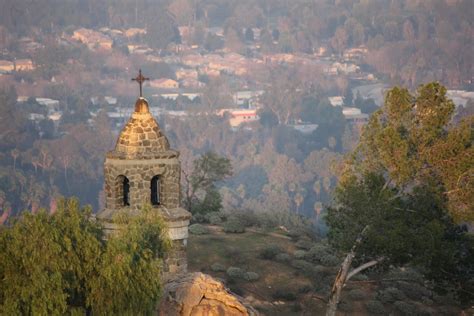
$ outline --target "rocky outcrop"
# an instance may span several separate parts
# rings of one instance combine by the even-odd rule
[[[209,316],[226,316],[259,315],[251,306],[246,306],[242,303],[242,299],[232,294],[225,288],[223,284],[210,276],[202,273],[197,272],[188,274],[170,281],[165,286],[164,294],[158,310],[158,315],[163,316],[200,316],[204,315]]]

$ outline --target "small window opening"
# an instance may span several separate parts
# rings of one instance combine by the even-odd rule
[[[129,200],[130,188],[130,184],[128,178],[124,177],[123,182],[123,205],[125,206],[129,206],[130,204]]]
[[[160,177],[158,176],[154,176],[151,180],[151,186],[150,184],[151,194],[151,204],[154,205],[160,205]]]

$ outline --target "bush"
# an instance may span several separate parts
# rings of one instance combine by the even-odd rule
[[[306,250],[310,250],[313,247],[314,243],[309,240],[305,239],[299,239],[295,245],[298,248]]]
[[[205,215],[206,220],[212,225],[219,225],[221,224],[223,220],[222,219],[222,214],[218,212],[213,212]]]
[[[385,310],[383,305],[380,301],[376,300],[371,300],[367,302],[366,301],[366,306],[369,313],[376,315],[386,315]]]
[[[415,315],[419,314],[417,312],[417,309],[415,305],[411,303],[400,301],[398,301],[394,303],[395,308],[402,314],[408,316]]]
[[[352,311],[352,307],[351,304],[346,301],[342,301],[338,304],[338,308],[339,310],[347,313],[347,312],[351,312]]]
[[[320,259],[320,263],[325,266],[336,266],[340,264],[340,262],[339,258],[334,255],[330,254],[326,254],[326,255],[321,257]]]
[[[296,250],[293,255],[295,259],[297,259],[301,260],[305,259],[306,255],[306,251],[302,250]]]
[[[226,272],[228,276],[235,279],[238,278],[243,278],[245,272],[240,268],[236,267],[229,267]]]
[[[191,234],[198,235],[208,234],[209,232],[208,228],[200,224],[193,224],[189,226],[189,231]]]
[[[426,289],[425,287],[421,285],[416,283],[407,282],[399,281],[401,282],[397,282],[397,288],[401,291],[408,297],[414,300],[418,300],[422,297],[431,297],[432,294],[430,290]]]
[[[354,289],[350,291],[349,290],[348,295],[349,297],[354,300],[360,300],[364,298],[365,298],[366,294],[363,290],[359,289]]]
[[[272,297],[276,300],[281,300],[292,301],[296,300],[296,296],[291,289],[287,288],[279,288],[281,289],[277,289],[272,295]]]
[[[310,263],[306,261],[302,260],[295,260],[291,261],[291,266],[297,269],[305,271],[313,271],[313,265]]]
[[[307,254],[307,260],[308,260],[315,263],[320,263],[322,258],[327,256],[329,255],[333,255],[333,253],[330,247],[326,244],[322,242],[321,242],[311,247]]]
[[[355,275],[351,278],[351,280],[358,281],[367,281],[369,279],[368,276],[362,273],[359,273]]]
[[[258,274],[254,272],[246,272],[243,277],[244,277],[245,280],[250,281],[255,281],[259,279],[260,278],[259,274]]]
[[[245,228],[241,222],[238,219],[234,218],[229,218],[225,223],[223,227],[224,232],[229,233],[241,233],[245,232]]]
[[[198,213],[196,213],[192,215],[191,222],[194,223],[205,223],[207,222],[206,217],[204,214]]]
[[[274,244],[269,244],[271,245],[266,246],[260,250],[260,257],[267,260],[271,260],[275,258],[276,256],[282,252],[282,250],[279,246]]]
[[[280,253],[275,256],[275,260],[279,262],[289,262],[290,260],[290,255],[289,255],[285,253]]]
[[[225,266],[219,263],[215,263],[213,264],[212,264],[210,268],[211,268],[212,271],[217,272],[221,272],[226,271],[226,270]]]
[[[383,303],[392,303],[396,301],[401,301],[405,299],[406,299],[406,297],[403,292],[396,288],[392,287],[387,288],[379,291],[377,295],[377,299],[381,301]]]

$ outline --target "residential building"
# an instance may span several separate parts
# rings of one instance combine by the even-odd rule
[[[151,80],[149,83],[150,86],[154,88],[161,89],[176,89],[179,87],[179,83],[176,81],[172,79],[166,78],[161,78],[159,79]]]
[[[15,60],[15,70],[18,71],[27,71],[34,70],[35,68],[31,59],[17,59],[19,60]]]
[[[0,73],[8,73],[14,70],[14,63],[10,61],[4,60],[0,60]]]

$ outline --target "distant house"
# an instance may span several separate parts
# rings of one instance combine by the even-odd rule
[[[46,98],[36,98],[36,102],[41,105],[46,107],[48,109],[48,113],[58,112],[59,110],[59,101],[57,100]]]
[[[337,68],[338,72],[347,73],[345,74],[354,73],[360,70],[360,67],[354,64],[350,63],[342,63],[336,62],[332,64],[333,69],[334,67]]]
[[[363,58],[367,53],[368,51],[367,47],[363,46],[361,46],[359,47],[347,49],[345,50],[343,55],[344,59],[349,60],[359,60]]]
[[[124,31],[124,35],[128,38],[130,38],[134,37],[138,35],[145,35],[146,33],[146,29],[142,28],[130,28]]]
[[[331,105],[334,106],[343,106],[344,101],[342,96],[335,96],[331,97],[328,97],[328,99]]]
[[[31,59],[19,59],[15,61],[15,70],[18,71],[27,71],[34,70],[35,68]]]
[[[247,101],[249,105],[251,105],[253,100],[258,99],[258,97],[264,94],[264,90],[257,90],[253,91],[249,90],[246,90],[242,91],[238,91],[234,93],[233,98],[235,104],[240,105],[244,105]]]
[[[308,135],[310,134],[318,128],[318,125],[316,124],[297,124],[295,125],[291,125],[293,128],[303,134]]]
[[[193,78],[187,78],[183,80],[182,79],[180,86],[186,88],[201,88],[205,86],[205,84],[204,83]]]
[[[176,89],[179,87],[179,83],[176,81],[172,79],[166,78],[161,78],[159,79],[151,80],[149,83],[150,86],[154,88],[161,89]]]
[[[181,68],[177,70],[176,70],[175,74],[177,79],[179,80],[188,79],[198,79],[198,73],[196,70],[192,69],[187,69]]]
[[[202,67],[200,68],[199,69],[199,73],[204,74],[210,77],[219,77],[220,75],[220,71],[216,69],[212,69],[208,67]]]
[[[259,116],[257,114],[257,110],[255,109],[222,109],[217,112],[218,115],[223,117],[223,116],[227,114],[230,116],[229,120],[229,124],[233,127],[237,127],[244,123],[253,122],[259,120]]]
[[[146,45],[138,44],[128,44],[127,46],[129,53],[134,54],[145,54],[153,52],[153,50]]]
[[[72,38],[87,45],[88,48],[92,50],[98,49],[111,50],[113,42],[109,37],[99,32],[89,29],[81,28],[73,32]]]
[[[346,119],[347,120],[356,123],[364,123],[368,121],[369,115],[361,112],[362,111],[358,108],[352,107],[343,107],[343,114]]]
[[[14,70],[14,63],[6,60],[0,60],[0,73],[8,73]]]

